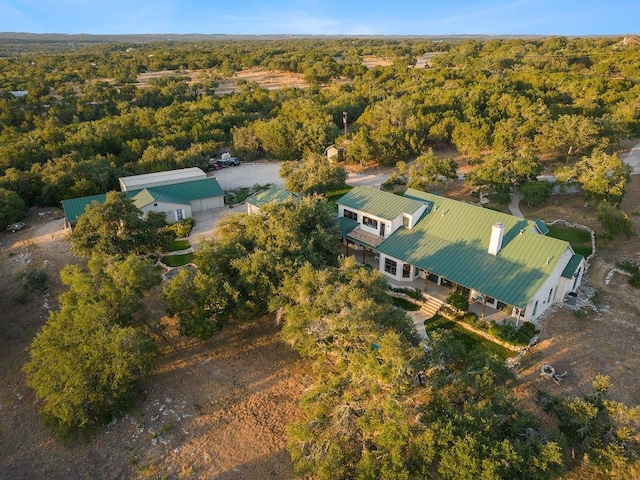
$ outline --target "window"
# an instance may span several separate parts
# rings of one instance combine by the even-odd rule
[[[184,210],[182,209],[177,209],[176,212],[176,219],[179,221],[184,219]]]
[[[356,221],[358,220],[358,214],[355,212],[345,209],[344,210],[344,217],[352,219]]]
[[[411,274],[411,265],[409,264],[403,264],[403,268],[402,277],[405,278],[410,278]]]
[[[366,226],[376,229],[378,228],[378,221],[369,217],[363,215],[362,219],[362,223]]]
[[[410,222],[410,217],[407,216],[403,216],[403,227],[405,228],[409,228]]]
[[[389,273],[395,276],[397,272],[397,262],[388,258],[385,258],[385,272]]]
[[[532,314],[532,318],[534,318],[536,314],[538,306],[538,300],[536,300],[534,306]]]
[[[553,293],[553,287],[552,290],[551,288],[548,296],[547,303],[551,302],[552,297]]]

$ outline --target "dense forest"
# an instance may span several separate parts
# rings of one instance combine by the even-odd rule
[[[0,188],[4,196],[27,205],[58,205],[62,199],[99,193],[116,188],[117,176],[204,165],[209,157],[229,148],[247,159],[298,160],[308,151],[318,154],[333,142],[344,147],[349,162],[392,165],[418,156],[434,146],[452,145],[474,165],[479,165],[476,182],[516,184],[540,172],[545,161],[563,162],[613,147],[620,138],[640,133],[640,44],[615,38],[575,38],[554,37],[544,39],[435,41],[423,39],[291,39],[89,44],[63,52],[59,43],[49,52],[44,44],[29,45],[28,53],[17,54],[8,39],[2,39],[6,56],[0,58]],[[219,80],[251,67],[302,74],[310,88],[266,90],[253,83],[240,81],[235,93],[215,95]],[[392,65],[367,68],[362,63],[365,55],[392,60]],[[142,72],[168,71],[174,74],[153,78],[146,84],[135,83]],[[432,52],[426,68],[413,68],[417,57]],[[345,138],[343,130],[343,112],[347,112],[349,127]],[[28,91],[24,97],[11,92]]]

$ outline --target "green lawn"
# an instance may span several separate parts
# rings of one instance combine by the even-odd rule
[[[409,311],[416,311],[420,310],[420,305],[405,299],[391,296],[392,302],[395,306],[403,309]]]
[[[352,188],[351,186],[347,186],[343,188],[342,189],[330,191],[325,193],[325,197],[329,202],[334,203],[341,197],[351,190]]]
[[[190,248],[190,244],[188,240],[174,240],[170,242],[170,243],[167,251],[170,252],[184,250]]]
[[[590,232],[581,229],[565,226],[548,225],[549,231],[548,236],[566,241],[570,243],[575,253],[580,254],[586,257],[592,253],[591,237]]]
[[[449,320],[439,315],[435,316],[425,321],[425,326],[427,333],[439,329],[451,330],[455,338],[459,340],[469,349],[481,349],[487,353],[494,356],[503,361],[507,358],[515,356],[516,352],[510,350],[498,344],[477,335],[467,330],[455,322]]]
[[[193,262],[196,253],[189,253],[182,255],[175,255],[163,256],[161,260],[166,265],[171,267],[175,267],[182,266],[189,263]]]

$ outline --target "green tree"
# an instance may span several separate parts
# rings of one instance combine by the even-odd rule
[[[457,167],[456,162],[450,158],[441,159],[434,154],[431,148],[426,153],[419,156],[414,164],[410,169],[409,174],[408,186],[413,188],[422,189],[425,185],[438,182],[443,177],[446,179],[454,179],[458,177],[456,173]]]
[[[10,190],[4,188],[0,188],[0,229],[3,230],[10,224],[18,221],[22,219],[26,211],[25,203],[18,194]]]
[[[519,187],[518,191],[523,201],[529,206],[537,206],[547,201],[551,194],[554,186],[552,183],[544,181],[529,181]]]
[[[345,186],[347,174],[343,167],[330,163],[324,156],[314,154],[307,152],[303,160],[299,161],[281,162],[279,176],[284,179],[285,187],[289,190],[300,194],[319,193],[324,193],[330,190],[337,189]]]
[[[543,392],[538,393],[538,398],[546,412],[555,414],[560,421],[559,428],[578,458],[585,456],[598,472],[610,478],[631,478],[640,469],[640,443],[637,436],[640,423],[640,407],[631,408],[622,403],[606,399],[611,382],[608,376],[597,375],[592,384],[594,392],[579,398],[562,398]]]
[[[70,308],[78,308],[94,305],[101,305],[109,310],[111,320],[119,324],[126,325],[134,323],[134,317],[142,308],[141,300],[146,292],[159,282],[159,276],[153,273],[151,264],[147,261],[142,260],[134,254],[130,254],[122,259],[110,258],[95,252],[88,262],[86,267],[78,265],[66,265],[60,273],[60,278],[68,290],[60,295],[60,302]]]
[[[575,172],[577,181],[581,184],[583,190],[587,196],[603,199],[607,199],[618,202],[624,194],[625,187],[630,178],[631,171],[631,167],[623,162],[616,154],[609,155],[596,149],[591,156],[585,157],[575,165]]]
[[[163,217],[154,212],[149,212],[146,218],[142,217],[142,212],[134,205],[132,200],[118,192],[108,192],[104,204],[95,202],[88,206],[83,214],[79,217],[76,225],[70,236],[71,246],[73,252],[81,256],[88,257],[95,252],[109,255],[124,256],[130,253],[148,253],[165,249],[170,239],[170,234],[162,229],[166,224]]]
[[[342,260],[340,268],[317,270],[307,263],[296,275],[286,279],[278,297],[272,303],[271,308],[278,311],[278,316],[283,323],[283,338],[314,363],[315,380],[301,401],[304,418],[290,426],[288,447],[298,473],[320,479],[343,478],[408,478],[404,460],[409,452],[410,426],[409,410],[402,396],[412,388],[413,374],[421,356],[417,336],[405,312],[393,306],[385,292],[387,284],[380,274],[360,268],[353,258]]]
[[[155,349],[152,340],[140,330],[115,324],[111,319],[109,309],[99,304],[75,307],[63,306],[59,312],[55,312],[36,336],[29,348],[29,360],[24,368],[27,378],[27,385],[33,388],[40,402],[39,409],[46,422],[61,433],[67,434],[86,429],[97,423],[104,423],[125,411],[135,399],[135,383],[150,373],[154,363]]]
[[[634,231],[633,224],[625,212],[621,211],[615,206],[606,201],[603,201],[598,204],[597,211],[597,218],[604,230],[603,235],[606,238],[612,239],[621,234],[625,235],[628,238],[634,235]]]
[[[208,338],[231,317],[241,319],[257,313],[265,313],[269,301],[277,292],[283,281],[294,274],[301,265],[308,262],[316,268],[337,263],[336,235],[337,229],[331,207],[325,199],[307,197],[302,200],[268,204],[261,208],[261,215],[237,215],[223,219],[217,224],[214,238],[202,246],[197,253],[195,263],[199,266],[196,274],[183,273],[169,283],[165,290],[169,313],[179,318],[181,331],[186,335]]]
[[[221,329],[234,312],[232,307],[236,306],[237,294],[228,281],[222,280],[222,276],[214,275],[211,262],[206,274],[199,269],[195,272],[185,269],[167,283],[164,289],[164,297],[167,304],[167,314],[178,317],[179,325],[179,332],[183,335],[194,338],[205,339],[211,338],[215,331]],[[199,252],[195,262],[199,262],[208,255]]]

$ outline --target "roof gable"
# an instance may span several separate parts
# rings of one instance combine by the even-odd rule
[[[362,186],[356,186],[339,199],[336,203],[350,209],[358,210],[376,217],[387,220],[394,220],[404,213],[409,214],[413,214],[424,206],[425,202],[374,189],[370,187]]]
[[[171,196],[150,188],[151,189],[144,189],[138,192],[133,198],[134,205],[140,209],[152,203],[160,202],[181,205],[188,205],[189,202],[183,198]]]

